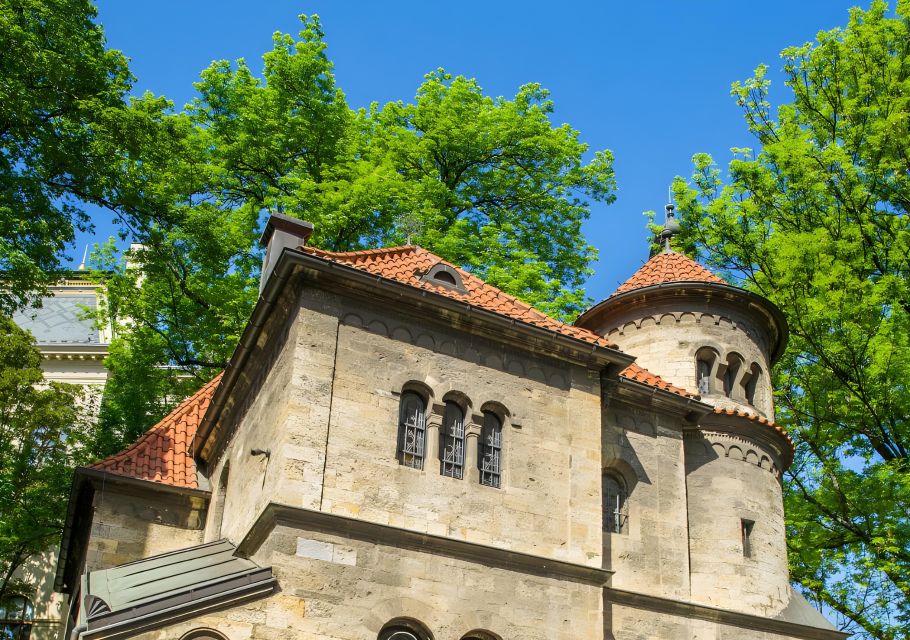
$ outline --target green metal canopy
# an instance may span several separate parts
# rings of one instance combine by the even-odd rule
[[[80,624],[71,636],[72,640],[95,640],[123,638],[163,626],[210,611],[268,595],[273,591],[277,583],[270,568],[262,568],[250,560],[235,556],[236,547],[225,539],[144,559],[105,570],[94,571],[82,578],[82,607],[79,618]]]

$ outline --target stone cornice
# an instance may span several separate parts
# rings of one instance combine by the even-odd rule
[[[608,583],[613,572],[600,568],[528,554],[467,541],[445,537],[319,511],[273,503],[269,502],[238,547],[238,553],[247,557],[253,555],[275,527],[281,525],[332,534],[387,546],[407,549],[451,557],[523,573],[577,582],[600,587]]]
[[[750,629],[808,640],[844,640],[851,635],[842,632],[794,623],[782,620],[722,609],[700,604],[610,588],[604,588],[604,597],[606,601],[625,606],[692,619],[700,619],[745,629]]]

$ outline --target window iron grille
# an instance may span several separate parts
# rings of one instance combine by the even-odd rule
[[[443,427],[441,434],[440,453],[441,475],[452,477],[458,479],[463,478],[465,433],[464,420],[464,414],[461,408],[455,403],[450,401],[445,404]]]
[[[502,424],[499,418],[491,412],[485,412],[480,445],[478,450],[479,458],[480,483],[484,485],[499,488],[501,484],[502,454]]]
[[[401,395],[399,429],[398,458],[401,465],[417,469],[423,469],[425,453],[425,403],[419,395],[413,392],[406,392]]]

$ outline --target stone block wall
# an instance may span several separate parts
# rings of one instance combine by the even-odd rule
[[[696,377],[696,352],[703,347],[711,347],[718,353],[720,362],[725,362],[729,354],[738,353],[745,361],[739,379],[752,363],[758,364],[762,373],[755,395],[754,405],[747,404],[741,384],[735,383],[732,398],[726,398],[715,378],[713,392],[703,398],[718,406],[756,410],[773,421],[773,401],[769,368],[770,348],[766,337],[757,327],[754,319],[732,305],[708,304],[693,306],[691,302],[666,303],[657,308],[638,308],[634,306],[610,321],[617,325],[604,332],[608,338],[616,342],[623,351],[635,355],[637,363],[668,381],[693,392],[699,392]]]
[[[596,566],[601,564],[600,494],[600,403],[598,374],[583,367],[522,353],[474,336],[442,327],[423,327],[412,320],[365,309],[344,315],[339,330],[321,509],[331,513]],[[427,454],[422,471],[400,465],[396,457],[400,393],[409,382],[428,393],[430,409],[453,395],[467,403],[465,472],[462,480],[441,475],[437,441],[442,411],[428,417]],[[490,403],[504,410],[502,487],[481,486],[477,470],[477,449],[483,410]]]
[[[94,497],[94,515],[85,559],[87,571],[105,569],[147,557],[199,544],[203,541],[203,529],[206,505],[204,499],[187,497],[128,488],[118,488],[108,484],[102,489],[97,487]]]
[[[536,640],[602,640],[602,589],[598,586],[519,572],[441,555],[279,525],[269,534],[267,542],[253,558],[259,564],[272,566],[281,590],[268,598],[136,636],[139,640],[175,640],[194,628],[207,627],[223,633],[230,640],[374,640],[384,624],[395,618],[417,619],[431,631],[435,640],[460,640],[469,630],[486,630],[507,639]]]
[[[614,587],[664,597],[689,599],[688,537],[685,470],[683,451],[681,418],[674,418],[643,408],[613,404],[603,410],[603,462],[605,470],[622,478],[628,491],[626,503],[628,517],[622,533],[604,532],[604,568],[615,572],[611,582]]]
[[[692,600],[713,606],[763,616],[774,616],[784,609],[789,599],[788,573],[781,487],[776,468],[772,468],[769,456],[754,444],[733,435],[698,432],[685,437]],[[742,525],[743,519],[753,523],[749,537],[749,556],[744,548]]]

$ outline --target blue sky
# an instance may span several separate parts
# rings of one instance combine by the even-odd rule
[[[519,2],[463,0],[457,3],[423,2],[315,2],[211,0],[138,2],[102,0],[97,5],[110,47],[124,51],[138,80],[134,91],[165,95],[181,106],[193,96],[192,84],[211,60],[245,58],[257,69],[275,31],[298,32],[297,14],[320,14],[338,83],[354,108],[376,101],[411,100],[425,73],[441,66],[453,73],[476,77],[487,94],[513,96],[521,83],[538,82],[550,90],[556,106],[554,122],[572,124],[592,150],[608,148],[616,154],[618,200],[611,206],[594,205],[584,233],[601,254],[586,288],[595,301],[606,296],[647,259],[644,210],[662,211],[672,177],[691,174],[691,154],[705,150],[725,165],[732,147],[755,146],[729,93],[730,82],[747,78],[760,62],[780,69],[779,50],[811,40],[819,30],[846,25],[851,0],[766,0],[761,3],[713,0],[630,2]],[[101,241],[113,231],[103,217],[97,217],[94,237],[80,236],[70,255],[79,260],[85,243]],[[772,96],[786,98],[775,72],[777,90]]]

